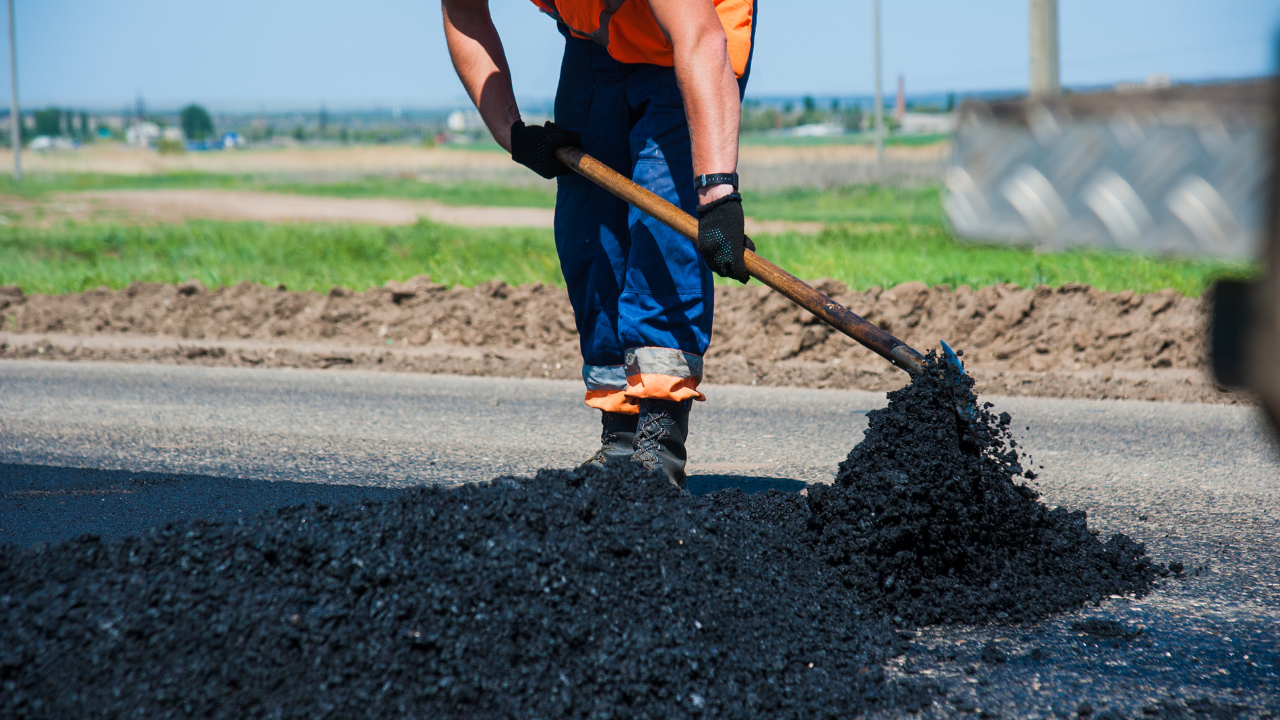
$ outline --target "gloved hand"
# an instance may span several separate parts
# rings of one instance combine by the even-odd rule
[[[511,152],[513,160],[528,167],[541,176],[548,179],[574,172],[554,155],[554,150],[565,146],[582,147],[579,133],[562,128],[550,121],[541,126],[526,126],[522,120],[518,120],[511,126]]]
[[[723,277],[728,277],[746,284],[750,278],[744,262],[744,249],[756,250],[755,245],[744,233],[744,217],[740,195],[733,193],[698,207],[699,225],[697,244],[698,250],[714,272]]]

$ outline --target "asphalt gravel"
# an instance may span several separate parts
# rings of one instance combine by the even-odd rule
[[[974,397],[971,378],[936,363],[931,353],[925,372],[907,387],[890,393],[887,407],[870,412],[867,433],[839,467],[833,485],[811,485],[803,504],[779,495],[732,496],[753,516],[789,529],[792,536],[803,537],[825,565],[841,569],[845,585],[901,625],[1031,621],[1113,595],[1140,597],[1148,593],[1156,576],[1170,576],[1170,569],[1145,557],[1145,546],[1118,532],[1104,542],[1090,533],[1085,512],[1046,508],[1026,482],[1038,476],[1011,436],[1011,416]]]
[[[931,683],[887,680],[880,664],[906,645],[884,620],[842,587],[836,574],[780,529],[724,517],[657,478],[633,469],[620,475],[545,471],[532,478],[406,491],[391,502],[296,508],[222,524],[182,523],[106,545],[91,535],[38,550],[0,549],[0,611],[8,618],[0,628],[0,715],[15,717],[533,717],[841,717],[882,707],[923,708],[938,695]]]
[[[1183,558],[1185,574],[1144,597],[1101,598],[1098,605],[1032,622],[896,629],[914,637],[905,654],[887,658],[887,683],[924,681],[944,688],[947,698],[925,709],[924,714],[986,713],[1022,717],[1076,716],[1263,717],[1276,704],[1277,604],[1275,485],[1276,466],[1265,436],[1246,413],[1203,406],[1145,406],[1135,403],[1047,403],[1050,413],[1003,398],[995,402],[1034,429],[1019,438],[1046,467],[1037,482],[1049,503],[1090,510],[1089,526],[1105,535],[1122,530],[1145,542],[1155,558]],[[337,450],[380,436],[360,425],[365,384],[386,389],[378,400],[394,417],[407,417],[424,393],[485,402],[475,414],[487,430],[486,413],[512,398],[526,410],[547,397],[573,398],[570,386],[519,383],[487,385],[445,378],[362,378],[320,373],[242,373],[233,377],[185,370],[154,375],[151,368],[107,368],[0,364],[0,422],[4,422],[0,460],[36,462],[56,474],[72,459],[165,472],[190,471],[220,453],[226,467],[271,463],[259,454],[263,436],[292,423],[297,431],[277,434],[306,452],[319,438]],[[831,469],[836,448],[805,456],[843,433],[861,434],[860,412],[876,409],[875,399],[848,392],[753,396],[749,388],[713,388],[718,394],[704,411],[703,437],[716,440],[756,437],[756,442],[722,451],[712,483],[754,489],[790,479],[767,462],[777,455],[810,473],[822,463]],[[57,501],[24,497],[25,509],[14,510],[17,471],[3,491],[0,529],[37,526],[30,513],[57,518]],[[279,453],[275,470],[260,481],[317,480],[313,468],[345,462],[364,473],[379,462],[372,451],[352,461],[335,452],[313,467],[289,467],[289,453]],[[788,457],[757,437],[779,427],[778,412],[804,417],[792,431],[799,451]],[[511,442],[504,457],[501,435],[487,436],[473,427],[468,438],[500,463],[537,462],[520,456],[520,442]],[[314,421],[307,412],[337,393],[343,416]],[[357,427],[355,440],[315,432],[326,421],[330,428]],[[383,448],[410,455],[406,435],[393,432]],[[461,403],[453,408],[417,406],[418,416],[476,410]],[[546,426],[560,411],[544,402],[534,425]],[[1110,638],[1086,630],[1113,624],[1132,630]],[[555,426],[590,435],[590,417]],[[164,448],[178,439],[195,440],[192,454]],[[132,438],[118,445],[84,442],[94,436]],[[566,442],[556,448],[564,464],[579,451]],[[46,533],[49,539],[69,536],[76,528],[68,525]],[[292,391],[281,415],[278,388]],[[384,487],[403,483],[382,476],[371,481]],[[243,422],[225,409],[242,403]],[[419,481],[439,471],[419,466]],[[308,420],[278,423],[291,412]],[[89,392],[78,396],[76,383],[89,384]],[[743,471],[725,470],[732,458]],[[358,471],[349,480],[370,482]]]
[[[405,493],[389,504],[320,505],[217,524],[168,525],[144,538],[105,544],[93,535],[33,551],[0,550],[0,603],[9,619],[0,632],[4,711],[33,717],[95,714],[186,717],[422,715],[436,717],[667,717],[692,713],[712,717],[845,717],[883,708],[925,709],[943,692],[931,683],[886,680],[882,671],[866,672],[907,649],[896,629],[946,620],[1033,619],[1114,593],[1143,596],[1159,570],[1122,534],[1103,544],[1088,533],[1082,513],[1049,512],[1014,477],[1029,475],[1008,435],[1009,417],[975,405],[971,382],[930,357],[924,373],[871,415],[866,438],[842,465],[835,486],[813,486],[797,520],[774,523],[736,511],[716,493],[698,501],[631,465],[615,473],[541,472],[535,477]],[[794,497],[773,492],[753,497],[751,507],[795,508]],[[1004,655],[988,645],[983,659],[1003,663]]]

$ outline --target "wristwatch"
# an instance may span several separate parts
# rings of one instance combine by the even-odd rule
[[[695,189],[722,184],[732,184],[734,192],[738,192],[739,180],[737,173],[716,173],[714,174],[705,174],[696,176],[694,181]]]

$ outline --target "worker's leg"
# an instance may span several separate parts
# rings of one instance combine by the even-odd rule
[[[625,397],[626,381],[624,349],[618,339],[618,300],[623,285],[630,243],[627,224],[628,204],[576,173],[559,178],[554,226],[557,249],[579,332],[587,404],[607,412],[634,417],[638,407]],[[567,38],[555,106],[555,122],[580,133],[585,151],[623,174],[630,174],[631,162],[628,140],[630,113],[623,90],[624,66],[612,59],[603,48],[588,40]],[[611,422],[625,432],[628,421],[634,426],[634,418],[616,417]],[[606,434],[610,432],[610,416],[605,416]]]
[[[697,389],[702,377],[702,361],[711,337],[714,294],[712,274],[693,242],[639,210],[631,207],[628,219],[631,243],[623,289],[619,302],[619,336],[626,351],[627,393],[630,398],[681,401],[704,398]],[[681,95],[672,68],[636,64],[627,76],[626,92],[635,122],[629,133],[633,181],[692,214],[696,208],[690,138]]]
[[[633,207],[628,217],[631,245],[619,308],[619,335],[626,352],[627,395],[640,409],[633,461],[664,473],[672,483],[684,488],[688,418],[691,401],[705,399],[697,389],[702,377],[702,358],[710,342],[714,296],[712,275],[693,242]],[[639,64],[627,76],[627,94],[634,122],[630,135],[633,181],[692,214],[696,209],[690,138],[682,100],[673,69]]]

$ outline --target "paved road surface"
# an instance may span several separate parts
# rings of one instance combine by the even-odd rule
[[[342,372],[0,362],[0,540],[28,544],[92,531],[110,538],[177,517],[232,517],[289,503],[354,499],[422,483],[450,484],[575,463],[591,452],[598,427],[594,413],[580,405],[580,387],[568,382]],[[1123,531],[1146,543],[1153,556],[1207,570],[1170,583],[1142,601],[1120,599],[1027,628],[925,629],[901,670],[935,677],[950,686],[961,710],[992,710],[1015,718],[1077,712],[1081,702],[1134,715],[1166,697],[1244,704],[1254,716],[1280,702],[1280,461],[1253,409],[1198,405],[994,398],[1025,430],[1020,441],[1045,468],[1039,484],[1046,502],[1085,510],[1102,533]],[[884,404],[883,395],[859,392],[711,386],[707,403],[694,408],[690,490],[702,493],[722,487],[801,489],[804,483],[828,481],[838,463],[861,436],[867,411]],[[1100,616],[1147,628],[1141,639],[1117,646],[1070,630],[1069,621]],[[979,663],[979,646],[994,639],[1011,655],[1007,663]],[[1047,659],[1032,658],[1032,647],[1044,647]]]

